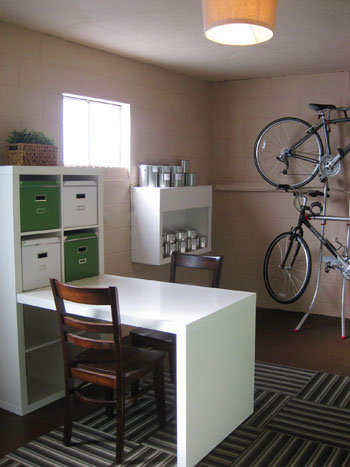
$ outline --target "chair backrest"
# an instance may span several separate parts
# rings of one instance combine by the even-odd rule
[[[93,288],[77,287],[64,284],[54,279],[50,279],[51,286],[55,302],[57,315],[59,323],[62,344],[66,379],[69,376],[70,368],[75,363],[76,359],[72,350],[73,345],[86,349],[93,349],[97,351],[113,351],[114,349],[117,377],[122,378],[123,361],[122,360],[122,336],[120,322],[120,317],[118,295],[116,287],[102,288]],[[81,304],[90,305],[106,305],[110,306],[111,310],[112,323],[103,322],[99,322],[93,319],[67,314],[65,305],[65,301]],[[112,334],[112,339],[107,339],[106,334]]]
[[[211,287],[218,288],[220,281],[223,258],[223,256],[202,256],[186,254],[176,252],[171,255],[170,276],[170,282],[176,282],[176,268],[179,267],[206,270],[212,271],[212,276]]]

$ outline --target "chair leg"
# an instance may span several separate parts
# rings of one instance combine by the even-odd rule
[[[70,392],[66,391],[65,401],[64,418],[64,432],[63,441],[64,445],[69,446],[71,442],[72,428],[72,416],[74,400],[74,394]]]
[[[163,360],[158,365],[153,374],[154,376],[154,386],[157,411],[158,420],[160,428],[164,428],[166,425],[166,415],[165,394],[164,381],[164,377]]]
[[[109,401],[113,400],[113,389],[111,388],[105,387],[104,389],[106,402],[107,401]],[[106,415],[108,418],[112,418],[113,416],[113,405],[111,404],[106,404]]]
[[[124,422],[125,402],[125,398],[124,389],[120,387],[122,386],[117,384],[116,396],[117,400],[116,409],[116,463],[121,465],[123,461],[124,445]]]
[[[176,384],[176,347],[174,346],[173,345],[171,349],[169,349],[169,365],[170,379],[173,384]]]

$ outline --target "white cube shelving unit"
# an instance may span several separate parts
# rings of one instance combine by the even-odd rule
[[[162,265],[170,262],[170,257],[163,257],[162,248],[162,242],[163,232],[187,228],[196,229],[200,235],[205,235],[208,239],[207,247],[191,252],[191,254],[203,254],[211,251],[212,200],[212,186],[194,186],[190,187],[157,188],[145,187],[133,187],[131,194],[131,234],[132,262],[154,265]]]
[[[64,381],[62,355],[57,318],[55,312],[21,305],[17,303],[17,293],[23,292],[22,271],[22,259],[21,244],[23,240],[38,239],[46,237],[56,237],[60,238],[61,277],[64,281],[64,236],[73,230],[92,231],[98,232],[99,273],[104,274],[103,195],[103,169],[23,166],[1,166],[0,171],[0,212],[1,224],[0,235],[1,255],[0,278],[0,314],[1,318],[0,339],[0,407],[20,415],[24,415],[57,399],[64,395]],[[58,181],[60,192],[60,227],[56,229],[25,232],[21,232],[20,219],[20,180],[43,180],[47,179]],[[64,181],[96,181],[97,191],[97,222],[92,225],[80,225],[73,228],[62,227],[63,214],[62,189]]]

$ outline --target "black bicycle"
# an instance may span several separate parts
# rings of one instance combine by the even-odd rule
[[[297,191],[285,185],[284,190],[294,192],[294,206],[299,212],[298,224],[288,232],[281,233],[271,243],[267,251],[264,262],[264,279],[267,290],[273,299],[280,303],[287,304],[294,302],[301,297],[308,285],[312,268],[312,262],[309,248],[303,237],[303,226],[310,230],[317,239],[332,255],[323,258],[326,273],[331,269],[338,269],[346,279],[350,279],[350,261],[347,248],[336,239],[337,247],[324,237],[309,221],[313,219],[349,222],[349,218],[330,216],[322,216],[322,202],[316,201],[307,206],[308,197],[325,196],[321,191],[310,191],[303,193]]]
[[[342,107],[338,108],[333,105],[309,104],[309,108],[316,111],[321,122],[312,126],[307,122],[301,119],[292,117],[286,117],[275,120],[268,124],[258,135],[254,148],[254,160],[258,171],[263,178],[273,186],[288,185],[293,188],[298,188],[307,184],[319,173],[322,182],[328,177],[337,175],[340,170],[340,162],[343,157],[350,152],[350,143],[344,148],[340,148],[335,156],[331,155],[330,140],[330,131],[331,125],[350,122],[350,118],[347,113],[350,108]],[[330,119],[331,112],[336,110],[342,112],[345,116],[341,118]],[[322,127],[323,129],[326,151],[325,155],[322,141],[318,132]]]

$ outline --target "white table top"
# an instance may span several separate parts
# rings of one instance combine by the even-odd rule
[[[119,297],[121,322],[128,325],[141,326],[176,333],[207,316],[225,308],[247,297],[256,295],[254,293],[187,285],[126,277],[109,275],[101,275],[71,282],[72,285],[88,287],[100,287],[117,286]],[[17,293],[17,303],[55,310],[54,301],[50,287]],[[67,312],[109,321],[111,319],[109,307],[101,306],[89,306],[70,304],[66,305]]]

